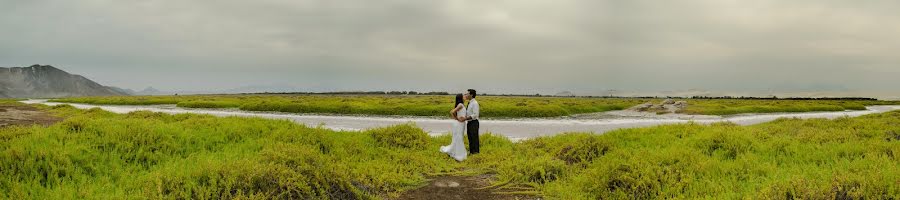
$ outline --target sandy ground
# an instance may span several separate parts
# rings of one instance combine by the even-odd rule
[[[25,105],[8,105],[0,104],[0,127],[4,127],[14,125],[31,125],[33,124],[48,125],[52,124],[61,120],[61,119],[50,115],[33,107]]]

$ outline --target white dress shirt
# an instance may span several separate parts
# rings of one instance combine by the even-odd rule
[[[474,98],[470,100],[467,109],[467,113],[470,118],[471,116],[471,120],[467,120],[469,121],[474,120],[478,120],[480,112],[479,113],[480,108],[478,102]]]

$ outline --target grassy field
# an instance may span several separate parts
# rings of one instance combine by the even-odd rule
[[[21,199],[25,197],[36,199],[120,199],[170,198],[195,199],[248,197],[253,198],[313,198],[346,199],[350,197],[368,199],[395,196],[398,191],[416,186],[425,180],[423,174],[452,171],[455,164],[431,148],[436,145],[427,134],[411,126],[396,127],[362,133],[333,131],[306,127],[285,121],[245,118],[220,118],[202,115],[170,115],[147,112],[137,112],[125,115],[109,113],[98,109],[81,111],[68,106],[57,106],[50,110],[69,119],[50,127],[13,127],[0,130],[0,199]],[[405,139],[400,145],[391,139]]]
[[[58,102],[116,105],[142,105],[175,104],[180,107],[191,108],[237,108],[248,111],[274,111],[298,113],[348,114],[421,116],[446,116],[452,105],[453,98],[449,96],[362,95],[188,95],[186,96],[133,96],[111,97],[88,97],[68,98],[52,100]],[[556,97],[510,97],[486,96],[477,98],[482,106],[481,117],[490,118],[554,117],[625,109],[646,102],[661,102],[660,99],[592,98]],[[824,111],[864,110],[867,105],[900,105],[900,101],[798,100],[721,100],[687,99],[689,106],[680,112],[686,114],[723,115],[750,113],[796,112]]]
[[[404,191],[418,187],[427,181],[426,177],[444,174],[465,175],[494,174],[493,186],[554,199],[668,199],[672,198],[759,199],[832,199],[839,198],[900,199],[900,111],[834,120],[814,119],[784,119],[752,126],[740,126],[724,123],[710,125],[684,124],[620,130],[601,135],[574,133],[531,139],[516,143],[494,135],[482,135],[482,152],[459,164],[437,151],[439,146],[449,143],[449,136],[431,137],[412,125],[402,125],[358,132],[341,132],[299,125],[288,121],[186,114],[174,115],[146,112],[115,114],[96,109],[79,111],[68,105],[44,108],[68,119],[50,127],[7,127],[0,130],[0,199],[139,199],[176,198],[205,199],[209,198],[348,199],[382,199],[395,197]]]
[[[746,100],[724,99],[687,99],[689,106],[680,113],[689,114],[716,115],[728,115],[750,113],[800,112],[829,111],[860,110],[866,110],[865,106],[882,105],[900,105],[900,101],[889,101],[839,100]]]
[[[449,116],[449,110],[453,108],[454,96],[416,96],[394,95],[213,95],[197,95],[193,96],[134,96],[112,97],[91,97],[69,98],[53,100],[59,102],[118,105],[137,105],[176,104],[180,107],[193,108],[238,108],[249,111],[275,111],[297,113],[356,114],[379,115],[434,116]],[[647,100],[633,99],[568,98],[543,97],[539,98],[529,97],[508,97],[486,96],[477,98],[482,107],[481,115],[490,118],[537,117],[550,117],[565,116],[581,113],[599,112],[624,109],[644,102]]]

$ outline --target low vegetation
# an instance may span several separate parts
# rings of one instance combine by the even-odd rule
[[[855,100],[747,100],[725,99],[689,99],[687,107],[679,112],[686,114],[719,115],[727,115],[751,113],[800,112],[829,111],[861,110],[865,110],[866,106],[881,105],[900,105],[900,101]]]
[[[97,109],[81,111],[68,106],[57,106],[48,109],[69,119],[51,126],[13,127],[0,130],[0,195],[0,199],[122,199],[170,198],[187,199],[234,198],[323,199],[373,199],[397,196],[402,190],[417,186],[425,180],[425,173],[451,172],[457,163],[448,162],[442,154],[432,149],[437,143],[428,143],[432,138],[419,135],[417,140],[403,140],[381,141],[377,135],[398,133],[413,134],[422,130],[410,125],[401,125],[362,133],[354,132],[338,132],[320,128],[307,127],[287,121],[254,118],[218,117],[191,114],[173,115],[148,112],[135,112],[128,114],[115,114]]]
[[[133,96],[111,97],[84,97],[57,99],[51,101],[60,102],[113,105],[144,105],[175,104],[179,107],[190,108],[236,108],[247,111],[272,111],[296,113],[340,114],[423,116],[446,116],[453,100],[452,96],[409,95],[185,95],[180,96]],[[555,117],[626,109],[636,105],[650,101],[661,101],[657,99],[633,98],[528,97],[485,96],[478,98],[482,108],[481,115],[485,118],[510,118]],[[900,101],[854,100],[780,100],[758,99],[687,99],[688,106],[679,112],[685,114],[726,115],[750,113],[799,112],[857,110],[864,110],[866,106],[877,105],[900,105]]]
[[[189,95],[187,96],[134,96],[112,97],[88,97],[68,98],[52,100],[58,102],[116,105],[133,105],[176,104],[180,107],[193,108],[237,108],[248,111],[272,111],[298,113],[344,114],[387,115],[424,116],[448,116],[454,100],[452,96],[400,95]],[[490,118],[552,117],[565,116],[582,113],[600,112],[624,109],[644,102],[646,100],[634,99],[576,98],[537,97],[514,97],[486,96],[477,98],[482,106],[481,115]]]
[[[786,119],[750,126],[721,123],[709,125],[684,124],[620,130],[604,134],[572,133],[529,139],[517,143],[489,134],[482,136],[482,152],[459,163],[438,152],[438,146],[449,143],[449,136],[429,137],[411,124],[354,132],[335,131],[277,120],[186,114],[172,115],[148,112],[114,114],[97,109],[77,110],[68,105],[42,108],[68,119],[51,126],[12,126],[0,130],[0,199],[156,199],[161,198],[194,199],[224,198],[277,199],[389,199],[425,183],[428,176],[492,174],[492,187],[513,193],[538,195],[550,199],[664,199],[705,198],[728,199],[900,199],[900,111],[831,120],[819,119]]]

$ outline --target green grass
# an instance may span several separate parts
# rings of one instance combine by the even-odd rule
[[[395,197],[401,192],[421,186],[431,174],[495,174],[493,187],[542,196],[548,199],[637,199],[705,198],[726,199],[830,199],[839,198],[900,199],[900,111],[831,120],[819,119],[786,119],[750,126],[722,123],[710,125],[686,124],[619,130],[604,134],[572,133],[531,139],[516,143],[494,135],[482,135],[482,152],[459,164],[437,150],[449,142],[449,136],[431,137],[412,125],[401,125],[358,132],[341,132],[295,124],[288,121],[187,114],[172,115],[147,112],[115,114],[96,109],[78,110],[68,106],[46,108],[67,120],[49,127],[11,127],[0,129],[0,199],[87,199],[228,198],[374,199]]]
[[[135,105],[176,104],[180,107],[195,108],[237,108],[248,111],[273,111],[297,113],[390,115],[421,116],[449,116],[449,110],[453,108],[454,96],[415,96],[393,95],[191,95],[185,96],[134,96],[112,97],[84,97],[57,99],[52,101],[61,102],[115,105]],[[485,96],[477,98],[482,107],[481,115],[487,118],[551,117],[566,116],[574,114],[599,112],[624,109],[647,101],[640,99],[605,99],[597,98],[509,97]]]
[[[105,96],[101,97],[75,97],[52,100],[50,101],[58,102],[81,103],[108,105],[153,105],[176,104],[187,100],[189,100],[182,96]],[[195,98],[191,98],[190,100],[195,100]]]
[[[128,114],[115,114],[96,109],[80,111],[68,106],[56,106],[52,111],[69,117],[64,121],[50,127],[13,127],[0,130],[0,199],[21,199],[25,197],[36,199],[105,199],[184,198],[195,199],[248,197],[253,198],[319,198],[342,199],[353,197],[366,199],[395,196],[398,191],[416,186],[425,180],[424,174],[451,171],[455,165],[430,147],[438,146],[426,133],[410,125],[403,125],[361,133],[353,132],[339,132],[318,128],[310,128],[287,121],[235,117],[221,118],[205,115],[171,115],[147,112],[135,112]],[[402,133],[403,141],[379,141],[375,135]]]
[[[865,110],[866,106],[881,105],[900,105],[900,101],[883,101],[843,100],[746,100],[724,99],[714,99],[710,100],[704,99],[688,99],[688,107],[680,112],[686,114],[717,115],[727,115],[751,113],[766,113],[789,112],[839,111],[852,110]]]
[[[175,104],[180,107],[191,108],[237,108],[248,111],[273,111],[297,113],[342,114],[424,116],[447,116],[453,102],[452,96],[415,96],[393,95],[186,95],[180,96],[132,96],[110,97],[80,97],[51,100],[58,102],[116,105],[142,105]],[[482,106],[481,117],[489,118],[558,117],[576,114],[591,113],[625,109],[646,102],[660,103],[660,99],[627,99],[556,97],[510,97],[486,96],[477,98]],[[800,100],[745,100],[719,99],[713,100],[687,99],[689,105],[681,114],[724,115],[751,113],[800,112],[825,111],[863,110],[865,106],[878,105],[900,105],[900,101]]]
[[[12,103],[25,100],[27,99],[23,99],[7,98],[0,98],[0,103]]]
[[[900,111],[855,118],[845,118],[834,120],[814,119],[810,120],[784,119],[769,123],[745,127],[724,123],[710,125],[684,124],[614,131],[600,136],[575,133],[528,140],[502,148],[482,151],[488,154],[466,161],[490,173],[498,173],[500,187],[531,188],[550,199],[670,199],[699,198],[732,199],[782,199],[789,198],[820,199],[851,198],[887,199],[900,197]]]
[[[241,104],[237,102],[227,101],[212,101],[200,100],[198,101],[185,101],[179,102],[177,103],[177,107],[191,108],[234,108],[239,107],[242,105]]]

